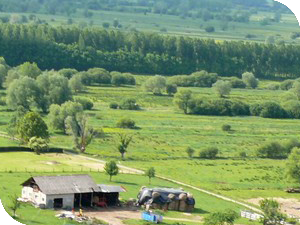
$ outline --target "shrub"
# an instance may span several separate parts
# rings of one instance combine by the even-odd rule
[[[94,106],[93,102],[89,99],[85,98],[76,97],[75,100],[75,102],[80,103],[82,106],[84,110],[91,110]]]
[[[205,28],[205,31],[209,33],[214,32],[215,32],[215,28],[213,26],[209,26]]]
[[[117,127],[121,128],[125,128],[132,129],[136,128],[135,125],[135,121],[131,119],[128,118],[124,118],[122,119],[117,122]]]
[[[213,84],[213,88],[217,94],[221,97],[224,97],[224,95],[229,95],[231,91],[231,83],[228,81],[218,80],[217,82]]]
[[[167,94],[170,96],[171,96],[177,93],[177,85],[175,84],[167,84],[166,89]]]
[[[292,88],[295,81],[293,80],[286,80],[282,82],[281,81],[280,88],[282,90],[288,90]]]
[[[254,74],[249,72],[246,72],[242,74],[242,79],[244,83],[245,83],[248,88],[252,88],[253,89],[257,88],[259,82],[258,79],[255,78]]]
[[[283,107],[286,112],[290,118],[300,119],[300,102],[296,100],[292,100],[285,102],[283,105]]]
[[[276,142],[270,142],[258,148],[256,153],[258,157],[263,158],[271,158],[273,159],[286,157],[286,150],[280,143]]]
[[[242,88],[240,89],[246,88],[246,84],[240,79],[236,77],[232,77],[234,78],[230,78],[229,82],[231,83],[231,87],[234,88]]]
[[[250,114],[253,116],[260,116],[262,110],[262,106],[260,104],[256,103],[254,105],[253,103],[250,107]]]
[[[138,104],[137,104],[135,99],[128,98],[130,99],[125,99],[120,103],[119,108],[125,110],[139,110],[140,108]]]
[[[209,159],[215,159],[217,156],[219,152],[218,148],[214,147],[210,147],[205,149],[201,151],[200,150],[199,156],[200,158]]]
[[[186,152],[189,158],[192,158],[195,152],[196,151],[192,148],[190,147],[187,147]]]
[[[290,154],[292,150],[292,149],[296,147],[296,148],[300,148],[300,142],[296,139],[292,139],[287,141],[283,144],[283,146],[287,154]]]
[[[276,83],[271,83],[267,85],[266,88],[266,89],[271,90],[279,90],[280,88],[280,84]]]
[[[243,158],[247,158],[247,153],[245,151],[241,151],[239,154],[240,157]]]
[[[260,116],[266,118],[287,118],[288,116],[288,114],[286,112],[278,103],[274,102],[266,102],[261,105],[262,106],[262,110],[261,111]]]
[[[120,106],[116,103],[110,103],[109,107],[112,109],[118,109],[119,107]]]
[[[231,125],[225,124],[222,126],[222,130],[225,131],[231,131]]]

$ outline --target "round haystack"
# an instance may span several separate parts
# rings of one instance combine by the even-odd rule
[[[171,194],[168,195],[168,198],[172,200],[173,200],[177,197],[175,195],[171,193]]]
[[[145,187],[146,189],[146,186],[142,186],[140,189],[141,192]]]
[[[193,194],[188,193],[187,198],[193,199]]]
[[[187,194],[186,193],[182,193],[179,195],[179,199],[182,200],[186,200],[187,198]]]
[[[158,192],[153,192],[152,194],[152,198],[154,198],[154,199],[159,197],[160,195],[160,193]]]

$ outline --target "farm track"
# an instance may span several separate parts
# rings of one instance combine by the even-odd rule
[[[208,191],[204,189],[200,188],[172,179],[162,176],[155,176],[158,178],[183,186],[187,187],[192,189],[209,195],[223,200],[237,204],[242,206],[253,211],[258,213],[262,213],[262,211],[255,207],[240,201],[238,201],[228,197]],[[144,174],[144,171],[125,166],[118,164],[119,168],[120,168],[124,171],[128,171],[130,173],[140,174]],[[105,165],[106,161],[92,158],[90,157],[79,155],[68,152],[66,152],[66,154],[70,154],[74,156],[88,160],[94,161]]]

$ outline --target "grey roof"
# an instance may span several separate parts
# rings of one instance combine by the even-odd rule
[[[124,192],[126,192],[125,188],[124,188],[120,186],[115,186],[100,184],[98,184],[98,187],[102,190],[99,192],[108,193]]]
[[[45,194],[51,195],[52,194],[68,194],[81,193],[100,192],[101,190],[89,175],[73,175],[69,176],[41,176],[33,177],[28,180],[22,184],[23,186],[31,180],[33,180],[39,187],[41,191]]]

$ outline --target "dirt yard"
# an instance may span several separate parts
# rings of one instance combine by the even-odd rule
[[[281,204],[281,211],[284,213],[295,216],[300,218],[300,201],[297,199],[289,198],[291,199],[279,198],[272,198],[277,201]],[[247,202],[252,203],[256,205],[259,205],[259,201],[263,199],[264,198],[256,198],[254,199],[248,199]]]

